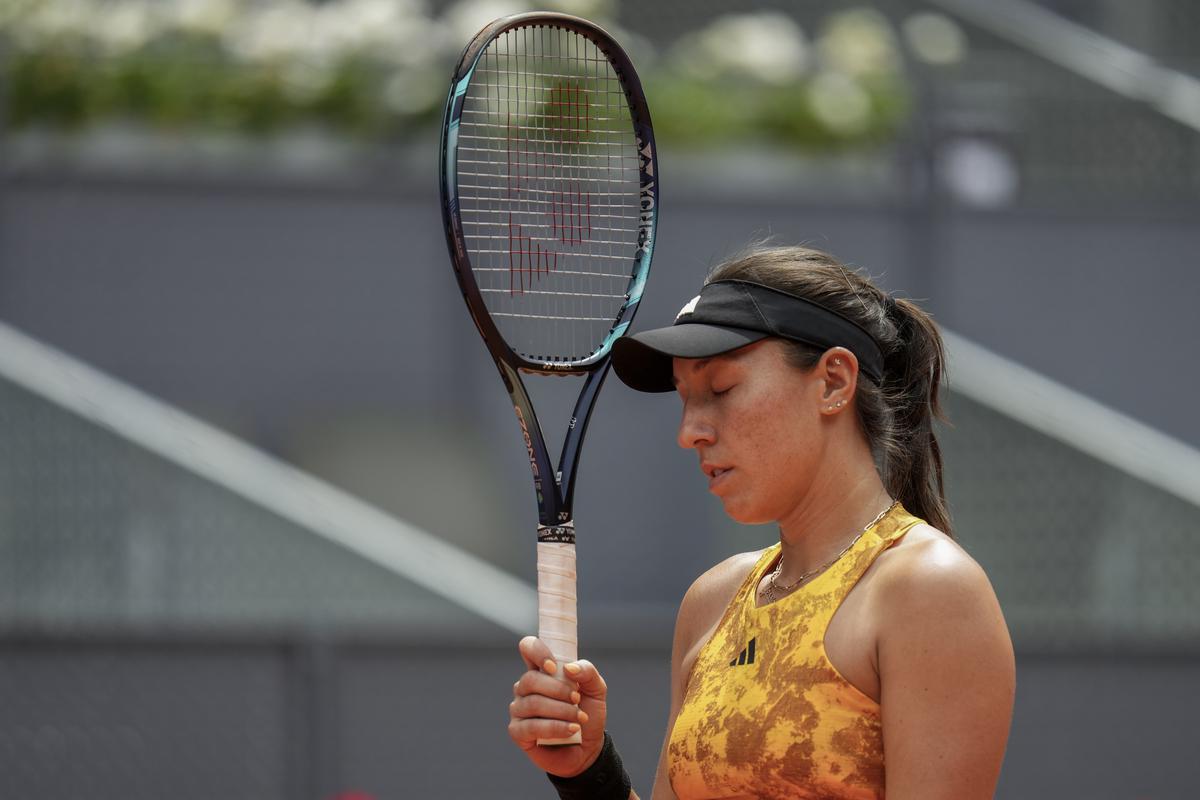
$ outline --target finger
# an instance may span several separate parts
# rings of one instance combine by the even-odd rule
[[[524,749],[533,749],[538,739],[566,739],[581,729],[579,723],[537,718],[535,719],[515,719],[510,721],[508,728],[510,738]]]
[[[514,695],[519,698],[524,696],[539,695],[559,701],[571,703],[578,703],[581,696],[575,688],[574,684],[544,673],[535,671],[531,669],[523,674],[515,686]]]
[[[602,698],[606,696],[607,688],[606,682],[592,663],[586,660],[580,660],[568,663],[564,667],[564,674],[578,685],[579,691],[584,697]]]
[[[510,718],[519,719],[542,718],[560,720],[568,722],[587,722],[587,715],[573,704],[556,700],[540,695],[531,695],[514,699],[509,706]]]
[[[518,648],[527,668],[535,670],[542,670],[550,674],[554,674],[558,670],[551,649],[541,640],[534,636],[526,636],[519,643]]]

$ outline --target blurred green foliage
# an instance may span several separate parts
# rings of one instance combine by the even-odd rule
[[[657,74],[648,79],[645,89],[653,102],[652,110],[656,135],[660,140],[695,149],[751,141],[779,143],[802,151],[831,152],[884,144],[899,135],[907,121],[910,107],[908,87],[903,81],[881,79],[865,83],[864,90],[870,104],[861,124],[850,130],[833,125],[814,110],[807,81],[779,87],[725,81],[714,83],[685,78],[670,74]]]
[[[301,94],[291,86],[284,68],[277,63],[239,64],[220,58],[211,41],[179,36],[175,41],[108,58],[98,58],[72,47],[54,46],[39,51],[11,53],[5,65],[8,125],[17,129],[41,125],[72,131],[84,130],[89,124],[110,119],[134,120],[154,129],[176,132],[199,129],[233,131],[251,135],[268,135],[301,122],[318,123],[343,134],[372,139],[391,136],[432,115],[392,115],[378,102],[383,78],[372,65],[348,56],[332,67],[319,87]]]
[[[177,134],[218,131],[250,137],[267,136],[298,126],[319,127],[339,137],[366,142],[393,142],[437,127],[449,69],[475,21],[468,16],[497,10],[466,0],[435,19],[419,0],[262,0],[246,4],[225,0],[0,0],[0,52],[7,125],[11,128],[78,132],[105,121],[132,122],[143,128]],[[631,49],[642,73],[661,142],[702,149],[734,141],[763,141],[799,150],[825,152],[877,145],[893,139],[905,124],[910,110],[908,83],[895,51],[899,46],[885,19],[866,8],[829,16],[811,40],[794,21],[776,12],[724,16],[682,37],[664,53],[601,18]]]

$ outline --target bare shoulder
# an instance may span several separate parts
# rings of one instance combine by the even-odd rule
[[[960,545],[944,533],[926,524],[920,524],[908,532],[897,544],[880,555],[870,603],[880,654],[889,650],[892,643],[944,640],[953,637],[965,646],[973,642],[976,647],[1011,659],[1011,642],[999,603],[985,571]]]
[[[695,579],[684,596],[680,609],[681,617],[685,612],[690,616],[708,617],[713,610],[723,611],[747,577],[754,566],[762,555],[764,550],[735,554],[712,567]]]
[[[876,590],[887,607],[899,601],[917,601],[922,598],[944,601],[950,599],[962,599],[962,595],[984,595],[994,600],[994,592],[983,568],[955,541],[941,531],[922,522],[906,532],[897,544],[883,552],[877,560]]]
[[[764,551],[760,550],[734,555],[715,565],[699,576],[688,589],[681,603],[676,624],[676,642],[685,652],[700,639],[705,638],[717,624],[732,599]]]

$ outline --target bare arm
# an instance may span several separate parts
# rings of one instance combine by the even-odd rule
[[[924,542],[890,573],[878,596],[881,623],[877,654],[880,678],[887,793],[889,800],[983,800],[993,797],[1009,733],[1015,687],[1015,664],[1010,638],[997,599],[983,570],[953,543],[942,540]]]

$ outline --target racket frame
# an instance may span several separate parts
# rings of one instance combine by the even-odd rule
[[[540,528],[539,541],[574,541],[572,522],[575,477],[583,441],[597,395],[608,372],[611,346],[629,328],[641,298],[653,255],[659,203],[657,154],[649,112],[639,78],[627,54],[606,31],[590,22],[564,13],[530,12],[501,18],[484,27],[467,45],[454,70],[446,104],[441,143],[441,195],[444,226],[456,278],[472,318],[496,364],[511,399],[527,449],[537,497]],[[573,360],[539,361],[526,358],[507,344],[490,315],[471,268],[458,205],[456,151],[458,129],[473,73],[489,43],[509,30],[539,25],[565,29],[588,38],[608,59],[627,99],[639,160],[639,233],[624,302],[601,346],[587,356]],[[571,417],[556,470],[520,373],[546,375],[587,375]]]

